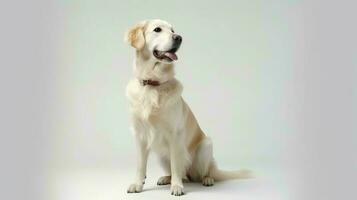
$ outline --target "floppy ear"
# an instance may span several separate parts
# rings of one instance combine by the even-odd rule
[[[140,22],[140,23],[131,28],[126,32],[125,37],[125,41],[129,43],[130,45],[139,50],[141,50],[145,45],[145,41],[144,32],[145,22]]]

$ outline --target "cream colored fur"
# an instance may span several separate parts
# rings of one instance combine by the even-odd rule
[[[158,49],[162,51],[168,50],[172,44],[172,26],[167,22],[160,20],[148,20],[139,23],[129,30],[126,34],[126,41],[136,49],[136,55],[134,65],[134,78],[127,84],[127,94],[130,104],[131,116],[133,125],[132,130],[135,136],[138,155],[138,162],[136,179],[128,188],[129,193],[142,191],[146,173],[147,160],[149,151],[153,151],[157,153],[161,159],[161,163],[167,174],[159,179],[158,185],[171,184],[171,194],[176,195],[183,195],[183,180],[200,181],[204,185],[209,186],[213,185],[214,181],[244,177],[248,176],[247,172],[241,171],[229,172],[218,170],[215,164],[212,153],[212,142],[203,132],[199,126],[192,112],[187,104],[181,96],[183,88],[181,83],[174,76],[174,68],[173,63],[159,60],[153,56],[153,50]],[[154,86],[148,85],[144,86],[139,83],[144,79],[149,79],[161,82],[159,86]],[[153,33],[154,27],[159,27],[163,30],[159,33]]]

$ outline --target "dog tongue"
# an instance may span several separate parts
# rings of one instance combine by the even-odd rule
[[[165,52],[164,55],[172,60],[177,60],[178,59],[176,54],[174,53],[169,52]]]

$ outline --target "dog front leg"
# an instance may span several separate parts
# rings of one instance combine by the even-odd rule
[[[147,162],[149,151],[145,142],[136,137],[136,143],[138,155],[137,158],[137,165],[136,178],[134,183],[130,185],[127,191],[129,193],[138,193],[142,191],[143,189],[143,185],[145,182],[146,174]]]
[[[171,174],[171,194],[176,196],[180,196],[184,194],[183,189],[183,185],[182,180],[184,176],[185,172],[186,160],[186,154],[184,144],[181,144],[179,138],[178,138],[171,142],[170,147],[170,154]]]

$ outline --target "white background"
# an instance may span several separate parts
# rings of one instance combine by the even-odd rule
[[[178,76],[185,86],[184,96],[191,106],[204,130],[214,139],[215,157],[222,168],[229,169],[248,167],[257,173],[257,179],[222,183],[210,188],[204,188],[196,184],[187,184],[185,199],[211,198],[280,199],[343,199],[352,197],[356,178],[356,72],[356,36],[354,4],[345,2],[336,3],[312,1],[240,1],[221,3],[204,1],[165,3],[118,2],[50,1],[14,2],[5,4],[1,13],[2,31],[1,115],[2,142],[1,149],[1,195],[8,199],[127,199],[175,198],[169,195],[168,187],[155,187],[155,181],[161,173],[153,158],[150,162],[146,190],[142,194],[126,195],[125,191],[134,174],[135,158],[134,144],[128,130],[129,125],[124,94],[125,83],[130,77],[133,51],[122,42],[124,30],[139,20],[147,18],[164,18],[171,22],[184,37],[184,43],[179,55]]]

